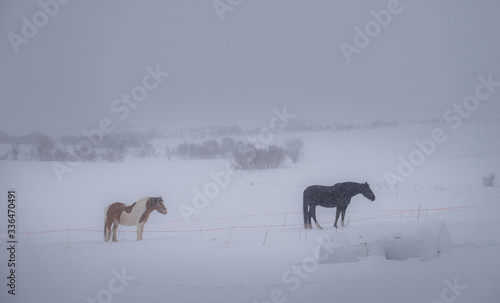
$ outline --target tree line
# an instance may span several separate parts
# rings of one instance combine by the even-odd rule
[[[282,167],[287,157],[294,163],[303,161],[305,156],[304,141],[300,138],[287,139],[281,146],[276,145],[262,146],[227,137],[220,140],[212,139],[197,143],[187,141],[174,146],[154,144],[150,137],[143,137],[135,135],[118,135],[104,137],[99,147],[89,151],[84,151],[85,147],[78,144],[83,140],[83,136],[67,136],[56,139],[42,133],[28,135],[13,141],[22,143],[11,143],[10,149],[0,156],[0,160],[49,161],[62,161],[66,162],[79,161],[97,161],[116,162],[123,161],[125,157],[146,158],[168,157],[169,161],[173,157],[184,159],[231,159],[235,168],[244,170],[255,169],[269,169]]]

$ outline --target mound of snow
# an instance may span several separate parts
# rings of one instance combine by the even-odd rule
[[[435,258],[441,253],[447,253],[452,251],[452,242],[450,233],[445,223],[439,220],[428,220],[424,221],[419,221],[403,223],[392,223],[368,225],[351,230],[334,232],[329,233],[323,240],[322,247],[320,251],[320,261],[323,263],[344,263],[357,261],[361,258],[372,256],[381,256],[390,260],[406,260],[412,258],[418,258],[421,260],[427,260]]]
[[[392,260],[405,260],[411,258],[419,258],[422,260],[429,260],[437,257],[439,253],[447,253],[452,251],[452,245],[451,236],[447,227],[443,221],[437,220],[430,220],[426,221],[419,221],[402,224],[392,224],[385,226],[384,231],[383,244],[386,251],[386,258]]]

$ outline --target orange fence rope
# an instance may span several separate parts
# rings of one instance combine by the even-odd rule
[[[363,218],[355,219],[351,221],[362,221],[398,215],[402,215],[403,213],[414,212],[447,211],[479,209],[483,211],[500,210],[500,203],[497,204],[489,204],[477,205],[461,206],[441,208],[414,209],[398,210],[379,210],[353,211],[350,212],[365,213],[389,213]],[[226,227],[203,228],[199,229],[177,230],[146,230],[143,232],[170,233],[186,233],[193,232],[227,230],[233,228],[260,228],[293,227],[301,226],[304,224],[288,224],[284,224],[264,225],[246,225]],[[302,212],[282,212],[278,213],[256,214],[218,217],[193,219],[192,221],[217,220],[252,217],[277,216],[287,216],[291,214],[302,214]],[[103,233],[103,226],[95,226],[93,227],[89,227],[51,230],[43,231],[17,232],[17,234],[43,234],[73,231],[84,232],[99,232]],[[182,222],[185,220],[167,220],[163,221],[153,221],[149,223],[165,223]],[[0,235],[7,235],[7,233],[0,233]],[[134,231],[120,231],[123,232],[136,232]],[[322,222],[328,224],[334,222]]]

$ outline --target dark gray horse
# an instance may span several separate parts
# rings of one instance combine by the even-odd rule
[[[313,185],[306,188],[303,193],[303,203],[304,227],[307,228],[312,229],[311,218],[313,218],[318,229],[322,229],[316,219],[316,215],[315,210],[316,206],[320,206],[330,208],[336,207],[336,216],[334,225],[337,229],[337,224],[339,216],[342,212],[341,224],[344,228],[344,219],[346,210],[351,201],[352,197],[358,194],[363,194],[363,196],[372,201],[375,201],[375,196],[367,183],[343,182],[345,183],[338,183],[332,186],[327,186]]]

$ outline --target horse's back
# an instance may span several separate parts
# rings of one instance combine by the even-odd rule
[[[338,183],[332,186],[332,190],[339,199],[345,199],[349,197],[352,197],[354,194],[359,193],[359,183],[351,182],[341,182],[343,183]]]
[[[359,183],[348,181],[346,182],[336,183],[336,184],[332,186],[335,188],[351,188],[356,186],[360,184]]]
[[[328,186],[316,185],[311,185],[304,190],[303,195],[304,201],[319,202],[324,195],[328,193],[329,189],[329,187]]]
[[[118,202],[108,204],[105,208],[105,213],[106,213],[111,210],[121,209],[125,207],[126,205],[124,203]]]

